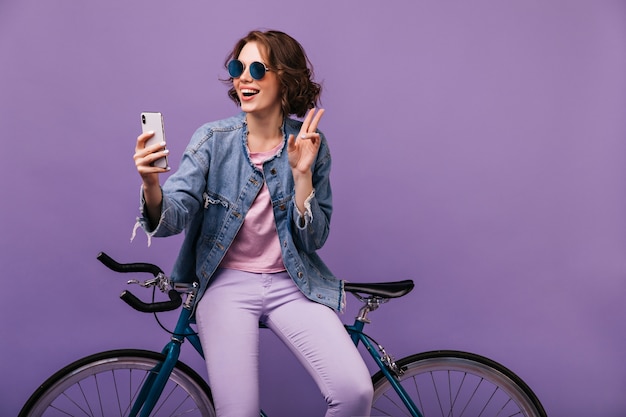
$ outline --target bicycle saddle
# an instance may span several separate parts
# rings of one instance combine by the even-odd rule
[[[361,293],[386,298],[396,298],[401,297],[409,293],[414,287],[414,282],[411,280],[405,280],[401,281],[380,283],[356,283],[344,282],[344,290],[353,293]]]

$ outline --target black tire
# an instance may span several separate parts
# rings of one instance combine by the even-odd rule
[[[434,351],[409,356],[396,362],[398,366],[405,370],[399,380],[424,417],[442,416],[447,417],[486,417],[503,416],[546,417],[546,413],[537,397],[524,381],[504,366],[487,358],[475,354],[456,351]],[[388,380],[380,371],[372,377],[374,388],[374,399],[371,416],[406,416],[410,415]]]
[[[84,416],[128,416],[133,399],[151,369],[164,360],[164,355],[150,351],[126,349],[102,352],[78,360],[65,367],[50,377],[33,393],[20,412],[19,417]],[[155,417],[184,415],[190,416],[214,417],[215,413],[209,388],[205,381],[190,367],[178,361],[156,406],[150,415]]]

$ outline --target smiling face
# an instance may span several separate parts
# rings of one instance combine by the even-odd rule
[[[260,80],[255,80],[250,74],[249,68],[251,63],[257,61],[262,63],[269,67],[259,46],[256,42],[247,42],[237,57],[244,65],[244,72],[238,77],[233,79],[233,86],[238,96],[243,111],[247,113],[253,113],[260,116],[266,115],[268,116],[280,114],[281,108],[280,83],[276,72],[271,69],[265,73],[264,77]]]
[[[275,99],[280,101],[281,111],[277,116],[286,117],[293,114],[299,117],[304,117],[307,111],[318,103],[322,86],[313,80],[313,69],[300,42],[283,32],[272,30],[264,32],[253,30],[237,42],[233,49],[224,62],[224,68],[228,71],[229,75],[233,73],[240,74],[238,64],[231,64],[231,60],[236,59],[257,61],[269,68],[269,72],[260,80],[253,80],[246,65],[250,62],[243,62],[244,72],[241,77],[231,77],[221,80],[229,87],[228,95],[237,105],[253,111],[257,108],[249,105],[258,103],[262,93],[266,99],[270,90],[280,96]],[[240,85],[253,84],[255,88],[249,88],[245,95],[239,90]],[[243,97],[254,97],[244,104]],[[262,90],[255,87],[265,86]]]

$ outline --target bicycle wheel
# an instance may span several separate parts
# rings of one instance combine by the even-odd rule
[[[513,417],[546,417],[545,411],[536,396],[524,381],[508,369],[498,363],[484,357],[469,353],[454,351],[435,351],[413,355],[397,361],[398,366],[406,370],[399,380],[424,417]],[[372,377],[374,388],[374,399],[371,416],[411,416],[386,377],[380,371]]]
[[[141,387],[153,368],[164,360],[164,355],[155,352],[139,350],[115,350],[95,354],[76,361],[57,372],[42,384],[29,399],[20,412],[19,417],[88,416],[96,417],[128,416],[133,403]],[[177,362],[163,391],[151,415],[155,417],[170,416],[201,417],[214,417],[215,413],[209,388],[205,381],[193,370],[182,362]]]

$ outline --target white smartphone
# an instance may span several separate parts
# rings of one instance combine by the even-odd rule
[[[165,136],[163,119],[163,115],[159,112],[142,112],[141,114],[142,132],[145,133],[149,131],[153,131],[156,133],[146,142],[146,146],[148,146],[160,143],[165,142]],[[155,161],[152,165],[157,167],[164,168],[168,168],[168,161],[166,156]]]

